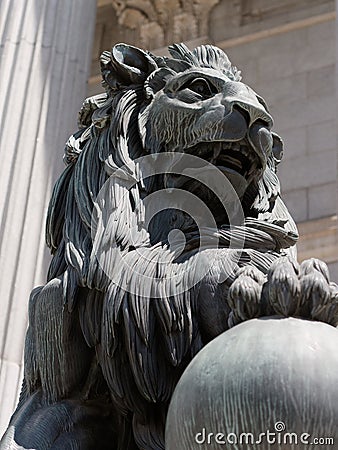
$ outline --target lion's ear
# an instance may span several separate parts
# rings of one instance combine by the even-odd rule
[[[121,85],[128,86],[132,84],[139,84],[143,82],[151,72],[157,69],[157,66],[150,54],[136,47],[124,44],[117,44],[113,47],[111,52],[106,51],[102,53],[100,60],[102,76],[105,84],[112,89],[116,89]]]
[[[274,132],[272,132],[273,142],[272,151],[274,158],[276,164],[279,164],[281,162],[283,155],[284,149],[284,145],[282,140],[280,136]]]

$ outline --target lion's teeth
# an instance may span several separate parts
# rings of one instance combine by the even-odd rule
[[[222,150],[226,150],[230,148],[231,148],[232,144],[231,142],[223,142],[222,145]]]
[[[251,153],[248,147],[247,146],[243,146],[243,144],[240,148],[241,153],[248,157],[252,156],[251,155]]]
[[[257,169],[257,168],[256,164],[254,164],[249,171],[248,174],[250,177]]]
[[[220,146],[215,146],[213,149],[213,157],[215,161],[219,156],[222,150],[222,147]]]
[[[199,157],[217,166],[223,166],[238,172],[248,180],[252,180],[257,175],[260,158],[255,152],[247,140],[243,139],[242,141],[233,142],[227,141],[228,142],[217,141],[213,143],[202,143],[197,146],[197,148],[191,148],[196,151]]]
[[[222,158],[224,162],[228,163],[232,163],[231,164],[236,166],[241,169],[242,169],[242,165],[241,162],[237,159],[227,155],[226,157]]]

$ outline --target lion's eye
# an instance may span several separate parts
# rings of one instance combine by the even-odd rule
[[[183,87],[188,89],[204,97],[208,97],[212,96],[215,92],[215,88],[212,86],[210,84],[206,79],[202,78],[198,78],[193,80],[186,83]]]

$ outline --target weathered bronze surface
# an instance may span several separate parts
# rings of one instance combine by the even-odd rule
[[[241,322],[263,316],[295,316],[338,325],[338,289],[330,280],[326,265],[318,260],[307,260],[299,266],[296,259],[297,228],[281,198],[277,169],[283,153],[283,141],[272,129],[273,121],[265,101],[241,80],[240,74],[220,48],[206,45],[191,51],[182,44],[170,47],[171,57],[158,57],[135,47],[119,44],[101,56],[102,74],[106,93],[86,100],[79,115],[79,131],[70,137],[65,150],[66,168],[55,186],[49,208],[46,229],[47,243],[53,254],[46,285],[32,290],[29,308],[29,322],[25,350],[25,374],[20,401],[0,446],[1,450],[18,449],[163,449],[166,415],[175,386],[190,361],[212,339]]]

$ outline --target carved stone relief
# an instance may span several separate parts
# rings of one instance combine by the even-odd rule
[[[116,11],[119,25],[129,30],[133,30],[133,38],[147,48],[160,48],[173,41],[184,41],[194,39],[208,34],[208,20],[210,11],[220,0],[200,0],[196,1],[188,0],[183,1],[173,0],[164,1],[162,0],[145,0],[141,1],[123,0],[112,1],[113,6]]]

